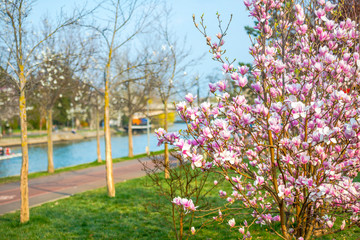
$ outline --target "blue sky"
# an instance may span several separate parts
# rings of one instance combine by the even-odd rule
[[[233,14],[233,20],[230,26],[227,37],[225,39],[225,48],[227,51],[226,55],[230,60],[235,58],[239,61],[244,62],[252,62],[252,59],[248,52],[248,48],[250,45],[250,41],[244,30],[244,26],[248,25],[252,25],[252,21],[248,13],[245,8],[242,0],[223,0],[219,1],[211,0],[166,0],[166,4],[172,8],[173,16],[171,20],[172,26],[179,37],[187,36],[187,43],[192,50],[195,57],[207,52],[202,64],[198,65],[194,71],[200,74],[203,78],[202,85],[207,85],[205,82],[205,76],[211,74],[215,68],[221,69],[221,65],[211,59],[211,55],[208,51],[209,49],[203,37],[193,25],[192,18],[193,13],[198,19],[204,13],[208,33],[214,40],[215,34],[219,33],[216,12],[220,13],[224,23],[228,20],[231,14]],[[36,21],[43,15],[48,14],[55,17],[61,8],[65,10],[72,9],[75,5],[82,5],[86,2],[83,0],[37,0],[33,6],[32,19],[34,25],[37,25]],[[88,6],[94,5],[98,1],[92,0],[88,0]]]

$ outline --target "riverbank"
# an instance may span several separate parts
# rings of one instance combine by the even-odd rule
[[[75,133],[73,133],[69,131],[62,131],[60,132],[53,132],[52,138],[54,143],[55,142],[70,141],[83,140],[96,137],[96,131],[79,131]],[[10,147],[21,146],[21,137],[19,136],[17,137],[11,137],[1,138],[0,141],[0,147]],[[32,136],[28,138],[28,144],[30,145],[47,143],[47,136],[46,134],[42,134],[37,136]],[[103,131],[100,131],[100,136],[104,135]]]

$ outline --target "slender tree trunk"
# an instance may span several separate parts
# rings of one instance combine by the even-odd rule
[[[128,145],[129,149],[128,150],[128,157],[133,157],[133,143],[132,126],[132,119],[133,119],[132,115],[129,116],[128,127]]]
[[[100,120],[98,106],[96,108],[96,130],[97,146],[97,160],[100,164],[102,161],[101,157],[100,142],[100,129],[99,124]]]
[[[19,107],[20,113],[21,135],[22,162],[20,177],[21,178],[20,183],[21,200],[20,219],[20,223],[25,223],[29,221],[29,210],[28,187],[28,152],[27,129],[27,125],[26,106],[25,89],[26,79],[25,79],[23,66],[20,66],[20,90]]]
[[[42,115],[40,111],[40,114],[39,127],[40,132],[42,129]]]
[[[93,108],[90,114],[89,115],[89,119],[90,117],[89,122],[89,128],[90,130],[94,130],[94,125],[96,121],[96,116],[95,117],[95,122],[94,119],[94,115]],[[96,115],[96,113],[94,114]]]
[[[165,153],[164,151],[165,170],[165,178],[169,178],[169,156],[168,145],[169,144],[165,143],[164,148]],[[168,100],[164,101],[164,109],[165,113],[164,122],[164,129],[167,133],[168,129],[168,110],[167,101]]]
[[[106,67],[106,79],[105,83],[104,114],[104,123],[105,145],[106,167],[106,176],[107,182],[108,196],[111,197],[115,197],[115,191],[113,173],[112,155],[111,152],[111,137],[109,119],[109,84],[110,64],[110,59]],[[111,50],[110,52],[110,58],[111,56]]]
[[[48,173],[54,173],[53,152],[53,148],[52,133],[52,125],[53,127],[52,120],[52,111],[50,108],[47,112],[47,134],[48,150],[47,154],[48,156]]]

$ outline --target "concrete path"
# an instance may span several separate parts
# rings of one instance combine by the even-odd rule
[[[65,172],[49,176],[41,177],[29,180],[29,203],[30,207],[36,206],[41,204],[70,196],[74,194],[102,187],[106,186],[105,164],[101,166],[94,167],[73,171]],[[0,184],[0,215],[18,210],[20,209],[20,182],[13,182],[15,183]],[[113,164],[114,172],[114,178],[116,183],[130,179],[140,177],[145,175],[145,172],[141,170],[143,168],[138,159],[121,162]],[[147,158],[141,159],[141,161],[152,162]]]

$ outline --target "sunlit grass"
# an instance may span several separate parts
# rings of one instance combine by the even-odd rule
[[[170,221],[171,210],[171,203],[157,193],[156,189],[148,177],[144,177],[116,184],[116,198],[107,197],[105,187],[95,190],[75,195],[71,197],[42,205],[30,209],[30,222],[22,225],[19,222],[19,212],[7,214],[0,217],[0,233],[1,239],[127,239],[174,239]],[[221,225],[215,222],[205,227],[194,236],[190,236],[190,239],[237,239],[241,237],[237,227],[231,230],[227,224],[229,218],[235,217],[237,224],[249,218],[238,213],[231,215]],[[279,239],[267,226],[254,226],[251,231],[253,239]],[[318,239],[357,239],[360,234],[359,228],[332,236],[323,237]],[[212,206],[222,206],[226,200],[218,198],[218,193],[220,186],[212,191],[207,199]],[[212,217],[196,219],[192,226],[198,229],[205,220]],[[205,189],[210,189],[216,176],[211,176]],[[229,191],[226,187],[224,190]]]

